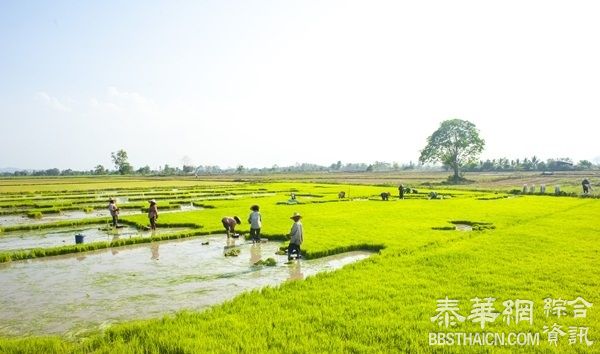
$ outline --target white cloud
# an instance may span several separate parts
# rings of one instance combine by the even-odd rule
[[[36,93],[36,100],[46,106],[54,110],[62,112],[70,112],[91,113],[114,114],[112,115],[123,114],[137,116],[148,116],[160,113],[159,105],[151,99],[139,93],[131,91],[124,91],[112,86],[106,89],[105,94],[100,97],[81,98],[81,102],[88,102],[87,105],[77,105],[74,99],[68,98],[60,99],[45,92],[41,91]]]
[[[82,114],[91,117],[96,117],[96,119],[107,119],[111,121],[119,121],[123,128],[127,128],[122,124],[132,124],[131,128],[135,131],[136,124],[142,121],[146,122],[154,120],[161,115],[162,110],[158,104],[153,100],[137,92],[131,91],[125,91],[113,86],[106,88],[104,95],[96,97],[87,98],[88,105],[83,108]]]
[[[127,92],[111,86],[107,88],[106,100],[103,104],[113,109],[116,109],[120,111],[134,111],[142,113],[159,113],[158,105],[152,100],[136,92]]]
[[[51,96],[45,92],[41,91],[36,94],[36,99],[52,109],[57,111],[64,112],[71,112],[72,108],[67,104],[62,102],[55,97]]]

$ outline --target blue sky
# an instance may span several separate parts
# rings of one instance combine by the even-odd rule
[[[176,1],[83,2],[79,1],[4,1],[0,3],[0,115],[3,128],[0,150],[0,167],[90,169],[99,163],[111,168],[110,152],[124,148],[134,166],[181,165],[184,160],[196,164],[257,167],[310,162],[328,165],[333,162],[416,161],[426,139],[446,118],[462,118],[476,123],[488,145],[482,157],[567,157],[600,161],[597,140],[600,110],[600,50],[596,44],[600,26],[597,17],[600,7],[592,1],[509,1],[501,2],[461,1]]]

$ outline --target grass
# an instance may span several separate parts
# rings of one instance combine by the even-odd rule
[[[260,204],[263,217],[263,236],[269,238],[284,238],[291,225],[290,215],[297,211],[304,215],[305,242],[302,246],[306,256],[316,257],[357,249],[379,250],[378,254],[332,273],[324,273],[304,280],[242,294],[231,301],[202,312],[183,312],[160,319],[133,322],[112,326],[104,332],[72,342],[56,337],[0,338],[0,352],[182,353],[187,352],[398,352],[501,353],[524,352],[553,353],[598,351],[600,331],[600,312],[596,308],[600,302],[600,240],[600,199],[528,196],[494,199],[495,192],[446,191],[452,198],[440,200],[414,199],[381,201],[376,196],[390,187],[282,182],[250,185],[274,191],[275,195],[211,201],[213,208],[188,212],[160,214],[159,222],[168,225],[203,225],[202,232],[221,232],[221,217],[237,215],[244,221],[235,231],[248,232],[246,220],[252,204]],[[478,323],[460,323],[456,329],[445,330],[429,319],[436,314],[436,300],[446,297],[458,300],[462,315],[469,315],[472,298],[494,297],[496,310],[503,312],[502,301],[526,298],[534,302],[534,325],[505,325],[499,318],[485,329],[491,332],[527,331],[540,333],[540,345],[532,347],[431,347],[428,342],[428,332],[445,331],[482,332]],[[549,297],[572,300],[579,296],[594,304],[584,319],[574,319],[571,307],[564,318],[545,317],[542,300]],[[568,337],[561,337],[558,346],[548,345],[543,328],[553,325],[589,327],[589,338],[597,342],[590,348],[582,344],[568,345]],[[452,222],[482,227],[477,232],[441,231],[431,228],[452,227]],[[123,221],[141,225],[147,223],[145,215],[122,216]],[[291,205],[277,203],[287,200],[292,189],[303,203]],[[337,193],[343,189],[349,194],[349,201],[337,202]],[[429,189],[421,187],[418,192],[427,193]],[[313,199],[326,203],[312,203]]]

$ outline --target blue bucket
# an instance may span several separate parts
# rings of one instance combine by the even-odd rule
[[[84,238],[85,236],[81,234],[77,234],[76,236],[75,234],[75,242],[76,244],[80,244],[84,242]]]

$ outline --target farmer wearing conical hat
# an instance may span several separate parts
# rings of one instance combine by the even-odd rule
[[[295,221],[288,236],[290,237],[290,243],[288,247],[288,261],[292,261],[292,254],[296,252],[297,259],[301,258],[301,245],[303,241],[303,227],[300,221],[302,217],[297,211],[289,218]]]

